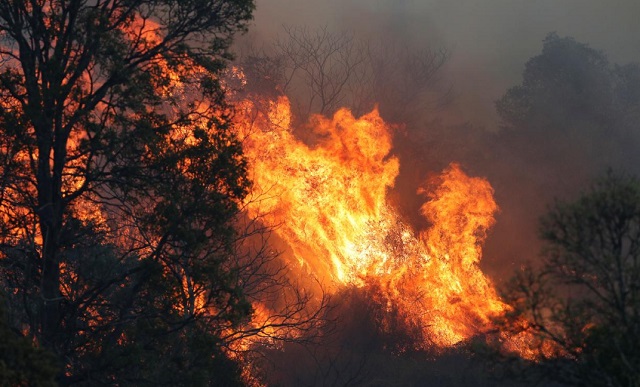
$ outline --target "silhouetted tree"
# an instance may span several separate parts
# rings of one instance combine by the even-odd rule
[[[0,255],[1,286],[7,291],[12,324],[56,356],[63,365],[57,380],[64,384],[176,385],[239,384],[241,370],[223,354],[223,334],[247,319],[251,313],[233,250],[238,236],[232,225],[249,185],[239,142],[230,129],[230,108],[226,104],[220,72],[225,66],[232,37],[245,29],[254,7],[252,0],[64,1],[0,1]]]
[[[498,138],[509,154],[501,157],[518,158],[523,164],[541,171],[530,174],[533,179],[547,180],[549,185],[568,187],[585,184],[591,177],[594,170],[600,173],[605,166],[625,166],[636,157],[638,119],[640,111],[640,66],[636,64],[621,66],[612,65],[605,54],[571,38],[550,34],[544,39],[542,52],[529,60],[526,64],[521,85],[510,88],[497,102],[496,107],[502,121],[502,130]]]
[[[538,358],[533,368],[540,376],[570,385],[631,386],[640,384],[640,180],[611,172],[595,182],[591,189],[573,202],[557,202],[541,221],[540,232],[546,247],[540,265],[525,268],[515,277],[505,293],[505,300],[514,308],[501,323],[501,329],[513,335],[524,332],[531,348]]]
[[[358,114],[364,114],[378,105],[385,119],[397,122],[405,122],[410,119],[412,114],[428,105],[423,98],[430,93],[433,97],[431,103],[444,100],[447,95],[434,87],[439,79],[437,75],[450,55],[443,49],[413,49],[390,39],[370,41],[345,31],[333,32],[325,26],[314,30],[303,27],[285,26],[282,35],[262,51],[251,47],[245,51],[240,59],[251,80],[250,86],[264,94],[276,89],[288,96],[292,102],[297,118],[305,122],[311,114],[331,115],[340,107],[348,107]]]
[[[30,340],[11,328],[5,311],[4,296],[0,304],[0,386],[54,386],[57,369],[54,357],[44,349],[35,347]]]

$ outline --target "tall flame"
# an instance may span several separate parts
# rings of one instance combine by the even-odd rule
[[[382,305],[395,310],[413,326],[418,326],[427,342],[417,344],[453,345],[487,328],[491,318],[505,310],[505,305],[500,301],[490,280],[484,276],[477,265],[481,258],[481,247],[488,228],[492,226],[497,208],[491,187],[486,180],[466,176],[457,164],[453,164],[421,190],[429,198],[420,211],[433,225],[418,236],[401,218],[385,197],[399,172],[399,159],[390,155],[392,144],[391,130],[376,110],[356,119],[348,109],[341,109],[330,118],[315,115],[310,123],[317,138],[316,145],[310,146],[295,138],[292,131],[290,106],[286,97],[280,97],[261,112],[256,103],[245,101],[239,125],[242,133],[246,134],[244,149],[250,161],[255,194],[247,205],[250,215],[262,217],[288,245],[292,253],[291,262],[321,281],[333,292],[348,286],[377,288]]]

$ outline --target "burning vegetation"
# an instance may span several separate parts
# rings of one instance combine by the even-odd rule
[[[291,127],[290,108],[286,97],[269,103],[268,111],[260,112],[248,101],[244,103],[240,130],[248,134],[242,143],[250,163],[250,176],[254,183],[253,196],[247,208],[251,216],[260,216],[287,245],[288,264],[296,271],[317,279],[332,294],[347,286],[379,288],[377,302],[389,309],[396,309],[409,325],[420,329],[422,341],[416,341],[415,346],[450,346],[488,329],[491,318],[505,309],[489,279],[484,276],[478,267],[483,242],[497,208],[490,185],[483,179],[467,177],[455,163],[421,190],[429,199],[422,206],[422,213],[433,226],[418,236],[399,216],[387,199],[387,192],[393,185],[399,169],[398,158],[389,155],[392,146],[391,129],[375,110],[359,118],[346,109],[339,109],[332,118],[314,116],[311,123],[318,140],[310,147],[294,137]]]

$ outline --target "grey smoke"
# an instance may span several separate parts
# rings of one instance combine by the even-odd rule
[[[324,1],[302,0],[258,0],[252,33],[266,40],[278,33],[283,24],[314,27],[326,25],[337,30],[349,30],[365,35],[391,35],[415,46],[443,46],[449,49],[452,55],[445,70],[448,80],[452,82],[458,98],[452,113],[459,122],[470,121],[492,130],[498,124],[493,103],[509,87],[518,82],[525,62],[540,51],[544,37],[554,31],[563,36],[569,36],[605,51],[613,63],[640,61],[640,1],[634,0],[455,0],[332,0]]]

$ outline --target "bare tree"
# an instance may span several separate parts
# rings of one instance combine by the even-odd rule
[[[241,54],[240,62],[248,75],[249,83],[255,82],[258,87],[267,85],[263,82],[268,79],[268,85],[287,95],[292,102],[294,112],[299,120],[305,121],[310,114],[318,113],[329,115],[344,106],[352,109],[357,114],[361,114],[379,105],[385,117],[393,121],[407,121],[416,111],[444,102],[449,96],[448,91],[442,92],[434,87],[439,80],[438,73],[448,58],[448,52],[443,49],[413,49],[390,39],[374,41],[359,38],[352,33],[331,31],[325,26],[313,31],[303,27],[284,26],[283,34],[270,45],[261,49],[250,47]],[[428,94],[433,94],[432,100],[424,99]],[[254,89],[263,92],[267,90]]]
[[[299,95],[293,101],[306,101],[305,105],[300,104],[299,114],[306,116],[311,113],[329,114],[336,110],[346,100],[350,84],[355,78],[365,76],[365,47],[361,41],[355,40],[353,34],[330,32],[326,26],[315,31],[310,31],[306,28],[294,27],[284,27],[285,37],[277,40],[274,45],[278,57],[282,57],[285,68],[282,88],[283,92],[296,94],[297,88],[304,88],[305,99],[301,99]]]

